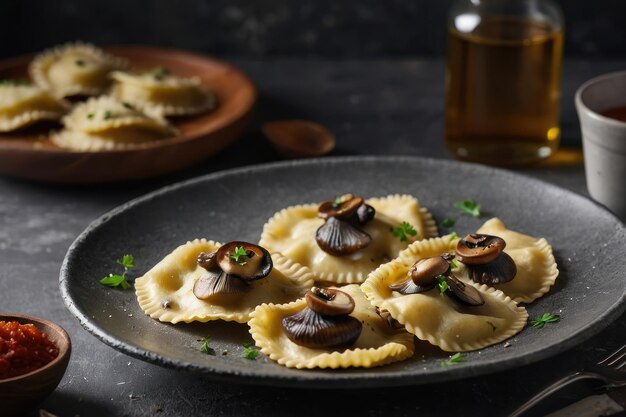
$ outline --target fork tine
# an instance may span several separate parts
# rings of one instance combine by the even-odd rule
[[[603,359],[596,364],[601,365],[612,367],[618,362],[623,361],[619,366],[615,369],[620,369],[626,365],[626,361],[622,360],[626,357],[626,344],[617,350],[613,352]]]

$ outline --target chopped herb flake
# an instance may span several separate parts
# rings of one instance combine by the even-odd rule
[[[94,113],[92,112],[90,113],[88,113],[86,117],[89,119],[93,119],[94,115]]]
[[[164,78],[170,74],[170,73],[169,69],[162,67],[159,67],[155,68],[149,72],[154,78],[154,79],[159,81],[164,79]]]
[[[436,277],[436,279],[438,282],[437,287],[438,287],[440,291],[440,295],[443,295],[448,289],[449,291],[449,286],[446,280],[446,277],[442,275],[440,275]]]
[[[417,235],[417,231],[412,227],[413,226],[404,220],[400,225],[395,228],[391,230],[393,235],[400,238],[400,242],[404,242],[408,240],[408,235],[413,236]]]
[[[134,107],[129,103],[125,101],[121,103],[123,104],[123,106],[128,109],[134,109]]]
[[[444,218],[441,223],[442,226],[447,228],[452,227],[456,224],[456,220],[452,218]]]
[[[457,352],[446,360],[441,362],[441,366],[448,366],[457,364],[462,363],[464,362],[464,358],[462,357],[460,352]]]
[[[555,323],[560,321],[560,315],[556,315],[551,313],[545,313],[541,316],[539,316],[531,320],[531,323],[532,327],[541,329],[542,328],[548,323]]]
[[[208,336],[202,339],[198,339],[198,342],[201,342],[202,344],[200,348],[200,351],[207,354],[211,355],[215,355],[216,353],[214,349],[209,345],[212,338]]]
[[[112,115],[111,111],[107,110],[105,111],[104,111],[103,115],[103,119],[106,120],[110,119]]]
[[[84,60],[80,59],[76,59],[75,62],[76,65],[82,67],[83,67],[87,64],[86,63]]]
[[[462,200],[464,201],[454,203],[454,207],[458,209],[462,212],[470,215],[475,217],[479,217],[480,213],[481,205],[476,202],[477,201],[471,200]]]
[[[0,79],[0,86],[21,86],[30,85],[29,81],[21,79]]]
[[[342,196],[338,196],[340,195],[336,196],[334,200],[333,199],[332,207],[336,209],[337,208],[341,205],[342,201]]]
[[[241,265],[245,265],[247,261],[246,261],[249,257],[247,252],[244,248],[243,246],[236,246],[234,252],[230,254],[230,258],[234,260],[236,262]]]
[[[460,267],[457,262],[456,259],[457,258],[452,258],[451,262],[450,260],[451,268],[453,270],[458,269]]]
[[[255,360],[259,354],[259,350],[247,343],[244,343],[242,346],[244,347],[244,351],[242,355],[243,358],[250,360]]]
[[[117,274],[110,274],[100,280],[100,283],[107,286],[115,288],[116,287],[120,287],[125,290],[131,287],[126,278],[128,272],[135,267],[134,263],[134,259],[132,255],[126,254],[122,258],[117,260],[116,262],[124,267],[124,271],[121,275]]]
[[[458,234],[456,232],[452,232],[450,235],[450,239],[451,241],[458,238]]]

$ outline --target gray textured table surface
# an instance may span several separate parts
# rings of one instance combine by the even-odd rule
[[[431,415],[479,416],[504,414],[541,386],[569,371],[578,370],[626,340],[625,316],[593,338],[573,349],[546,360],[506,372],[451,383],[426,386],[370,390],[318,391],[251,386],[211,381],[210,377],[165,369],[136,360],[106,346],[82,329],[77,320],[63,307],[58,288],[58,273],[64,254],[75,237],[95,218],[127,200],[179,180],[222,169],[277,160],[277,156],[258,132],[258,123],[266,120],[295,117],[316,120],[330,128],[337,135],[338,145],[333,154],[401,154],[448,158],[442,145],[443,123],[443,62],[421,60],[325,62],[280,60],[268,62],[236,61],[256,82],[260,91],[256,121],[238,144],[203,164],[164,178],[138,183],[93,187],[50,186],[0,177],[0,312],[37,315],[57,322],[67,329],[73,341],[73,354],[68,370],[59,387],[42,407],[62,417],[223,415],[228,416],[277,416],[334,414],[334,410],[349,408],[350,414],[376,416]],[[594,75],[626,67],[626,61],[588,62],[567,61],[564,69],[562,117],[563,144],[574,151],[564,153],[553,162],[518,170],[524,174],[534,176],[586,195],[583,167],[577,156],[580,146],[580,135],[572,97],[577,86]]]

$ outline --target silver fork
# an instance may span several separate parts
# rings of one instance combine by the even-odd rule
[[[561,379],[555,382],[541,391],[512,413],[509,417],[517,417],[547,414],[546,410],[546,406],[554,395],[565,391],[574,387],[578,384],[592,385],[594,390],[598,392],[605,392],[617,388],[626,387],[626,345],[624,345],[597,363],[592,372],[577,372]]]

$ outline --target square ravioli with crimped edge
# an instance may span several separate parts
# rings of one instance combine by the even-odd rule
[[[249,322],[250,332],[261,352],[280,364],[292,368],[319,368],[373,367],[403,360],[412,356],[414,352],[413,336],[402,330],[392,329],[384,319],[379,316],[375,309],[368,301],[357,284],[343,286],[339,289],[350,295],[354,299],[355,307],[351,315],[363,323],[361,333],[351,347],[341,349],[325,348],[314,349],[295,344],[287,336],[281,322],[283,318],[298,313],[308,305],[304,299],[283,305],[263,304],[255,309]]]
[[[436,224],[428,211],[422,207],[417,199],[408,195],[391,195],[386,197],[366,199],[365,203],[372,206],[376,211],[374,218],[362,227],[363,231],[371,236],[371,244],[350,255],[334,256],[321,249],[316,241],[316,231],[324,224],[324,220],[318,216],[318,204],[312,204],[292,206],[277,212],[264,226],[260,244],[271,252],[279,252],[296,262],[309,267],[316,276],[316,280],[336,284],[360,283],[364,281],[368,274],[378,266],[394,258],[412,242],[438,235]],[[404,222],[408,223],[414,229],[415,234],[405,236],[406,242],[394,235],[393,230]]]
[[[448,236],[413,243],[394,260],[381,266],[370,275],[361,288],[371,302],[381,310],[385,310],[411,333],[421,339],[438,346],[443,350],[453,352],[477,350],[504,341],[522,330],[526,324],[528,316],[525,308],[519,306],[501,291],[482,285],[470,283],[480,294],[485,304],[474,306],[468,306],[455,302],[452,298],[441,293],[437,285],[428,291],[412,294],[404,294],[392,290],[389,286],[407,279],[407,273],[412,265],[419,260],[453,252],[458,240]]]
[[[530,303],[547,293],[554,284],[559,273],[551,246],[546,239],[533,237],[508,229],[500,219],[492,218],[486,222],[478,229],[476,233],[497,236],[503,239],[506,243],[504,250],[515,262],[518,271],[511,281],[492,285],[495,289],[499,289],[518,303]],[[468,267],[463,265],[463,270],[458,276],[466,282],[470,280]]]
[[[219,298],[209,301],[198,299],[194,294],[194,284],[207,271],[197,264],[200,253],[211,253],[223,246],[218,242],[196,239],[178,247],[146,273],[135,281],[136,294],[140,306],[145,313],[158,320],[171,323],[218,320],[232,321],[245,323],[256,306],[265,303],[284,303],[299,299],[313,284],[313,274],[306,268],[278,254],[272,254],[273,267],[267,277],[249,283],[250,289],[239,296]]]

